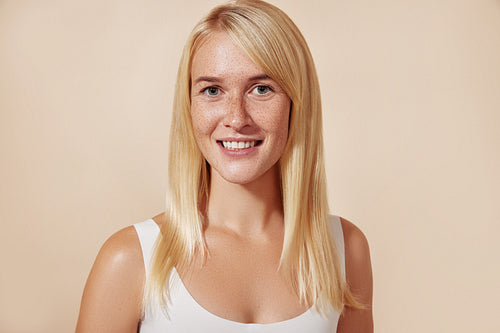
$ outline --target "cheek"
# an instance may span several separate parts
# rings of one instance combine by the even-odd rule
[[[282,144],[282,149],[286,145],[288,138],[289,120],[289,116],[287,112],[286,115],[285,115],[281,118],[279,127],[277,130],[277,134],[278,139]]]
[[[290,111],[290,102],[287,100],[283,101],[280,101],[271,107],[272,112],[268,112],[264,115],[262,120],[268,130],[268,132],[272,132],[275,136],[277,141],[286,143],[288,136],[289,121]]]
[[[201,107],[194,102],[191,107],[191,118],[194,132],[198,139],[199,134],[205,134],[210,133],[213,121],[210,110],[206,110],[205,108]]]

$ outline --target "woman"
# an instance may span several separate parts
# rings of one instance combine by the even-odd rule
[[[179,68],[175,96],[170,145],[169,188],[166,211],[152,219],[121,230],[110,238],[100,250],[85,287],[77,328],[77,332],[305,332],[372,332],[372,283],[370,258],[367,242],[360,230],[346,220],[328,215],[323,154],[321,110],[318,82],[312,58],[305,41],[294,23],[276,7],[261,1],[240,0],[214,8],[194,29],[184,50]]]

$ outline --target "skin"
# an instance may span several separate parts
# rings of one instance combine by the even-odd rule
[[[290,100],[284,90],[261,69],[239,48],[233,43],[225,33],[215,33],[206,40],[194,55],[191,72],[192,83],[191,96],[191,111],[194,134],[200,150],[215,172],[227,182],[239,184],[248,184],[254,181],[268,170],[274,166],[281,156],[287,142],[290,107]],[[254,150],[246,149],[240,151],[251,151],[251,153],[239,156],[228,156],[220,144],[223,139],[232,141],[241,140],[250,141],[257,140],[261,142]]]
[[[197,143],[211,166],[210,196],[207,209],[208,221],[205,236],[210,255],[204,262],[197,253],[192,266],[176,267],[185,286],[200,305],[217,316],[240,322],[270,323],[292,318],[306,311],[308,307],[300,303],[278,269],[284,234],[283,218],[277,162],[283,152],[287,138],[290,101],[284,91],[257,66],[223,33],[215,33],[195,53],[192,66],[192,121]],[[141,317],[142,288],[145,276],[140,245],[133,227],[128,227],[116,233],[101,248],[88,279],[83,296],[76,332],[137,332]],[[372,276],[368,244],[362,232],[347,220],[342,219],[345,240],[347,281],[361,302],[367,305],[367,309],[361,310],[346,308],[341,316],[337,332],[373,332],[372,305]],[[220,142],[221,138],[257,140],[261,143],[247,152],[235,154],[225,151]],[[154,218],[157,223],[161,223],[162,214]]]

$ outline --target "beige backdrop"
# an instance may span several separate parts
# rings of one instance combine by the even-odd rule
[[[317,64],[323,92],[330,204],[334,213],[354,221],[366,234],[370,242],[374,274],[374,313],[376,332],[500,332],[499,288],[500,156],[500,4],[499,0],[357,0],[321,0],[295,1],[275,0],[297,23],[309,42]],[[67,332],[74,330],[81,294],[89,269],[102,242],[118,229],[162,212],[166,182],[166,149],[175,72],[183,44],[191,27],[215,2],[203,0],[132,0],[122,1],[100,0],[0,0],[0,262],[0,333]]]

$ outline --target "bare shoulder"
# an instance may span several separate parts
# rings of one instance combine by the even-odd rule
[[[141,246],[136,232],[134,226],[129,226],[117,232],[107,239],[101,248],[97,256],[93,267],[91,273],[97,273],[104,274],[108,277],[117,277],[126,272],[132,277],[139,278],[143,277],[144,273],[144,267]],[[128,282],[121,277],[116,283],[121,281]]]
[[[99,252],[90,273],[84,290],[76,332],[80,333],[87,332],[136,332],[142,313],[142,291],[145,274],[141,248],[134,226],[129,226],[115,233],[104,243]]]
[[[120,230],[107,239],[101,248],[97,257],[96,263],[102,261],[107,264],[116,264],[116,266],[105,265],[110,268],[132,268],[132,266],[140,262],[142,265],[142,254],[140,244],[134,226],[130,226]]]
[[[363,309],[355,309],[347,307],[344,310],[340,319],[337,332],[373,332],[372,300],[373,296],[373,284],[372,271],[369,246],[367,239],[363,232],[351,222],[340,217],[344,236],[345,250],[346,280],[351,290],[359,302],[360,302],[366,307]]]
[[[349,221],[344,218],[340,217],[341,222],[344,236],[345,247],[346,253],[346,257],[348,256],[351,264],[355,264],[356,265],[365,263],[370,260],[370,254],[368,242],[366,237],[362,231],[353,223]]]

